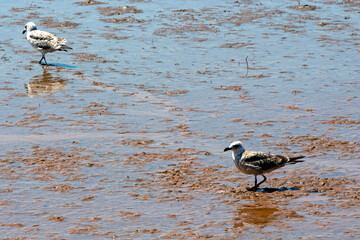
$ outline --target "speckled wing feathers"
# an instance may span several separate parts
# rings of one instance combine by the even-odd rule
[[[279,168],[283,166],[287,163],[289,162],[289,158],[281,155],[273,155],[260,152],[246,151],[243,154],[241,161],[246,165],[254,169],[258,169],[265,172],[269,170],[273,170]]]
[[[65,46],[66,42],[66,39],[62,38],[58,38],[56,37],[52,34],[44,31],[38,30],[34,30],[29,33],[29,40],[32,46],[37,49],[41,51],[42,50],[46,52],[56,51],[58,50],[62,50],[66,51],[66,49],[70,49],[71,48]]]

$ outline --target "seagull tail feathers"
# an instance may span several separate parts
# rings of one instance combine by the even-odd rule
[[[306,156],[298,156],[294,157],[290,157],[289,159],[289,162],[287,163],[294,164],[300,162],[304,162],[304,160],[299,160],[297,159],[301,159],[305,157]]]
[[[67,46],[66,45],[67,40],[64,38],[58,37],[56,38],[57,44],[59,47],[56,49],[59,51],[66,51],[72,49],[71,47]]]
[[[64,45],[63,45],[57,50],[62,51],[66,51],[72,49],[71,47]]]

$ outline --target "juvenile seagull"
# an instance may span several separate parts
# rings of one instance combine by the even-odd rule
[[[25,28],[22,33],[27,33],[27,39],[31,45],[31,46],[42,53],[42,57],[39,62],[40,65],[43,59],[44,59],[46,66],[47,64],[45,57],[45,54],[50,52],[59,51],[66,51],[73,48],[66,46],[66,39],[54,36],[53,34],[44,31],[38,30],[37,29],[36,25],[32,22],[28,22],[25,26]]]
[[[295,164],[299,162],[303,162],[303,160],[297,160],[305,157],[306,156],[289,157],[281,155],[273,155],[269,153],[265,153],[253,151],[249,151],[245,150],[243,146],[241,141],[235,141],[230,144],[231,145],[223,150],[225,151],[232,150],[232,154],[233,160],[237,168],[242,172],[246,174],[253,174],[255,177],[255,185],[247,190],[255,191],[262,183],[266,181],[266,177],[263,175],[265,174],[282,167],[288,164]],[[264,179],[261,182],[257,183],[257,175],[262,175]]]

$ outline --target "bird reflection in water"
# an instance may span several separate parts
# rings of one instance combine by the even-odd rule
[[[276,219],[278,215],[276,214],[279,210],[280,209],[275,206],[270,206],[266,204],[254,203],[256,204],[245,204],[238,208],[235,213],[234,219],[234,223],[233,227],[236,228],[250,226],[256,226],[260,228],[262,228],[266,226],[272,222]]]
[[[66,80],[62,79],[59,77],[54,75],[48,71],[46,66],[44,66],[43,69],[43,74],[34,76],[30,79],[28,84],[25,84],[25,88],[29,97],[34,97],[37,95],[52,94],[56,92],[57,91],[62,91],[67,83]]]
[[[270,198],[264,197],[264,198],[254,195],[254,198],[248,199],[250,201],[246,203],[239,203],[234,211],[233,224],[232,230],[239,233],[248,228],[254,228],[259,230],[268,227],[276,227],[280,226],[284,227],[285,225],[283,220],[285,219],[289,220],[290,219],[300,219],[304,218],[291,208],[288,207],[289,203],[286,201],[282,202],[277,201]]]

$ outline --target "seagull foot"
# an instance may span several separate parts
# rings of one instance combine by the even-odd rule
[[[255,191],[259,188],[256,186],[254,186],[250,188],[246,188],[246,190],[251,191]]]

